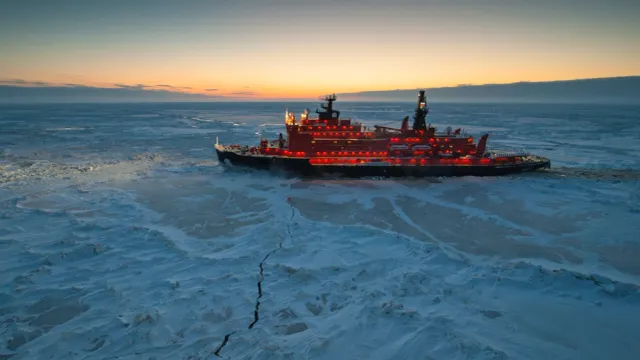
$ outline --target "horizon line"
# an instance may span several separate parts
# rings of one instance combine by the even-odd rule
[[[88,85],[67,83],[54,83],[35,80],[34,81],[21,79],[0,78],[0,87],[41,88],[81,88],[138,90],[154,92],[164,92],[187,95],[202,96],[212,99],[223,99],[227,98],[248,99],[261,99],[277,101],[284,99],[287,101],[304,101],[313,99],[317,100],[318,97],[324,95],[308,95],[297,97],[278,97],[260,96],[259,92],[254,93],[255,96],[244,96],[238,97],[237,91],[232,91],[228,94],[216,91],[215,95],[206,89],[196,90],[198,92],[192,92],[178,91],[186,87],[177,87],[165,85],[146,85],[142,84],[130,85],[124,85],[120,83],[108,84],[109,86]],[[500,86],[522,84],[535,84],[569,82],[590,81],[619,79],[640,77],[640,73],[636,75],[624,75],[605,77],[593,77],[536,81],[522,80],[510,82],[498,83],[477,83],[461,84],[446,86],[428,87],[430,86],[407,88],[391,88],[375,90],[360,90],[341,92],[330,92],[339,95],[345,95],[364,94],[372,92],[382,92],[444,89],[451,89],[469,87],[496,86]]]
[[[231,104],[254,103],[309,103],[314,101],[295,99],[288,100],[258,99],[245,99],[241,100],[226,100],[218,101],[196,100],[191,101],[187,100],[141,101],[111,101],[107,100],[103,101],[34,101],[4,102],[0,101],[0,106],[41,105],[134,105],[143,104],[147,105],[160,104]],[[640,100],[634,102],[630,101],[595,100],[594,99],[581,101],[548,101],[532,100],[528,101],[524,100],[505,101],[493,100],[484,101],[480,100],[439,100],[435,101],[431,100],[430,103],[458,104],[471,104],[475,105],[479,104],[496,105],[583,105],[587,104],[592,105],[627,105],[636,106],[640,105]],[[340,103],[347,103],[351,104],[360,103],[376,103],[399,104],[415,104],[414,100],[352,100],[340,101]]]

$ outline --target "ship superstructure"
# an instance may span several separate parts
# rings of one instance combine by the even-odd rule
[[[408,116],[403,119],[399,128],[376,125],[370,128],[349,118],[340,118],[340,112],[334,109],[335,94],[323,97],[322,111],[316,110],[316,116],[311,116],[307,108],[298,119],[292,112],[286,111],[284,119],[285,133],[271,141],[262,137],[258,146],[222,145],[216,143],[216,150],[221,161],[228,159],[233,163],[252,165],[281,165],[294,171],[296,166],[305,172],[315,167],[320,173],[328,170],[358,174],[357,168],[363,169],[362,174],[390,174],[379,167],[393,167],[393,173],[419,175],[454,175],[465,174],[489,175],[493,173],[523,171],[549,166],[549,160],[522,152],[495,153],[486,151],[488,134],[482,135],[476,144],[473,137],[458,129],[453,130],[449,126],[443,133],[427,123],[426,118],[429,110],[424,89],[418,92],[418,99],[411,126]],[[451,170],[452,166],[469,168],[463,171]],[[483,173],[482,168],[495,170]],[[495,172],[498,167],[506,170]]]

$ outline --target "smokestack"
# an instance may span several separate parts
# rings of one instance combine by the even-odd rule
[[[481,156],[484,155],[486,148],[486,143],[489,136],[489,134],[484,134],[480,139],[476,148],[476,154],[477,156]]]

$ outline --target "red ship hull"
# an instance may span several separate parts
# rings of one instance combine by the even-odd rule
[[[303,175],[339,175],[351,177],[460,176],[493,176],[532,171],[550,167],[550,160],[526,153],[499,153],[486,151],[487,134],[480,137],[480,141],[476,144],[471,136],[466,134],[460,129],[453,130],[449,127],[444,133],[437,133],[436,128],[426,124],[427,109],[425,92],[420,90],[412,128],[409,128],[409,116],[405,117],[399,129],[374,125],[375,130],[368,129],[362,123],[340,118],[340,112],[333,109],[332,104],[336,99],[335,95],[326,97],[327,105],[321,105],[326,111],[315,111],[320,115],[316,118],[310,118],[308,109],[302,114],[299,123],[292,113],[286,112],[285,119],[286,138],[281,133],[277,140],[269,141],[263,138],[258,146],[232,145],[226,146],[216,143],[215,150],[220,162],[263,169],[282,170]]]

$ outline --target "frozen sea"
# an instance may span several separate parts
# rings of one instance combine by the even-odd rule
[[[577,359],[640,359],[640,107],[604,105],[431,104],[430,122],[439,127],[463,127],[477,138],[487,131],[493,148],[525,149],[552,159],[552,171],[496,178],[380,179],[302,179],[240,169],[225,169],[217,162],[212,146],[218,136],[221,142],[257,143],[261,133],[274,138],[282,130],[285,107],[298,114],[307,106],[314,112],[318,103],[164,103],[156,104],[119,104],[1,105],[0,114],[0,360],[10,359],[427,359]],[[414,104],[350,103],[336,103],[342,114],[370,124],[399,125],[404,116],[411,115]]]

